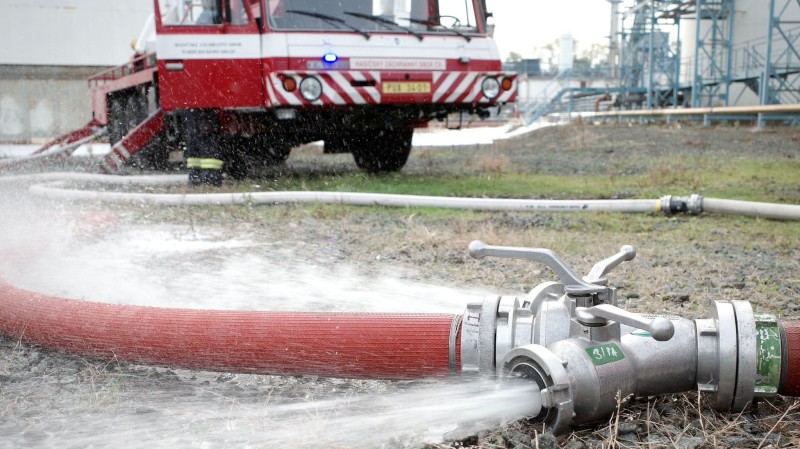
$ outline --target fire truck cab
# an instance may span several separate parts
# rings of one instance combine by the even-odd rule
[[[147,138],[131,139],[131,135],[149,119],[158,118],[150,133],[159,139],[158,148],[147,149],[151,160],[166,159],[167,152],[184,153],[186,162],[201,160],[198,170],[224,170],[234,177],[245,176],[250,168],[284,162],[293,146],[322,139],[325,153],[351,152],[358,167],[372,173],[401,170],[408,158],[414,129],[457,112],[487,117],[489,109],[516,100],[516,75],[502,72],[499,53],[491,37],[484,0],[154,0],[155,53],[138,55],[123,72],[99,74],[92,81],[95,121],[108,125],[111,142],[128,142],[115,147],[107,166],[112,171],[130,158],[132,146],[139,146]]]

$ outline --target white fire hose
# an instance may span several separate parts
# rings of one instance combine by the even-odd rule
[[[492,211],[545,212],[579,212],[583,211],[602,212],[686,214],[710,213],[746,216],[782,220],[800,220],[800,205],[792,205],[711,198],[705,198],[695,194],[688,197],[674,197],[669,195],[655,199],[575,200],[511,199],[448,197],[390,194],[313,191],[211,193],[150,193],[91,190],[66,187],[69,182],[78,182],[113,185],[176,186],[186,185],[186,175],[124,176],[76,173],[45,173],[30,175],[21,175],[0,177],[0,183],[16,182],[33,184],[28,188],[32,194],[49,198],[76,201],[96,200],[115,203],[144,203],[156,205],[235,205],[239,204],[264,205],[288,203],[316,203],[395,207],[430,207]]]

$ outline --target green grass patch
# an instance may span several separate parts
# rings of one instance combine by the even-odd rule
[[[655,162],[647,172],[630,176],[608,175],[562,175],[514,172],[448,175],[434,175],[396,173],[384,175],[370,175],[358,172],[341,175],[301,176],[286,177],[258,183],[260,190],[271,191],[297,190],[310,191],[337,191],[442,196],[511,198],[598,199],[627,197],[642,198],[657,198],[666,194],[683,195],[694,193],[723,198],[764,201],[800,202],[800,161],[791,159],[781,160],[747,159],[713,160],[700,158],[689,161],[666,159]],[[233,187],[237,191],[248,191],[253,189],[254,182],[242,182]]]
[[[695,160],[690,163],[661,161],[645,174],[635,177],[635,186],[640,195],[651,197],[666,193],[681,195],[689,193],[699,193],[705,196],[732,199],[758,201],[770,201],[800,203],[800,161],[795,159],[773,160],[740,158],[723,161],[703,159]]]
[[[310,179],[304,178],[282,179],[261,184],[261,190],[278,191],[288,190],[366,192],[396,194],[471,197],[522,198],[607,198],[615,197],[618,181],[605,176],[561,176],[515,173],[485,174],[446,176],[408,175],[401,173],[385,175],[366,175],[357,173],[338,176],[329,176]],[[252,184],[247,182],[238,185],[235,190],[244,191],[251,190]]]

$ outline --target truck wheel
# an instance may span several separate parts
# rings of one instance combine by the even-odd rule
[[[269,165],[279,165],[285,163],[288,158],[292,148],[288,144],[271,142],[262,146],[262,152],[265,162]]]
[[[142,95],[138,93],[133,93],[128,95],[127,104],[127,118],[128,120],[126,128],[126,134],[138,126],[147,116],[147,109],[146,98]]]
[[[371,173],[390,172],[400,171],[406,163],[410,153],[413,134],[413,129],[402,129],[398,130],[381,130],[374,133],[365,135],[363,139],[358,139],[359,143],[351,149],[357,166],[363,170]]]
[[[151,141],[144,145],[128,162],[130,166],[140,169],[169,170],[170,166],[168,158],[169,153],[167,149],[166,140],[163,132],[154,137]]]
[[[139,92],[129,92],[127,93],[117,93],[109,96],[108,100],[109,106],[109,140],[112,145],[120,140],[129,132],[141,123],[147,116],[147,98]]]
[[[237,136],[229,139],[226,145],[227,154],[226,171],[235,179],[244,179],[257,176],[266,168],[284,163],[289,155],[291,148],[288,144],[278,143],[266,136],[258,135],[250,137]]]
[[[128,120],[126,114],[125,106],[123,103],[124,98],[117,95],[108,96],[109,109],[108,113],[109,135],[110,144],[113,145],[124,137],[126,133],[125,127]]]

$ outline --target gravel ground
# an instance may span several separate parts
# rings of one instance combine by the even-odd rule
[[[222,208],[204,211],[183,208],[143,209],[137,206],[57,205],[26,198],[61,215],[101,211],[112,214],[119,226],[164,224],[221,229],[230,237],[245,234],[256,242],[279,242],[289,253],[301,243],[304,249],[291,257],[320,265],[346,264],[367,277],[396,270],[410,281],[507,294],[521,294],[553,276],[541,267],[517,261],[473,261],[464,254],[470,240],[480,239],[497,244],[553,248],[576,272],[586,272],[597,261],[632,243],[637,249],[637,259],[617,268],[609,278],[620,290],[621,306],[634,311],[665,311],[691,317],[704,316],[712,299],[744,299],[752,301],[757,311],[779,314],[784,319],[800,318],[800,225],[734,217],[611,216],[606,214],[448,213],[324,206],[281,206],[257,208]],[[564,448],[637,447],[651,448],[800,447],[800,403],[786,397],[761,402],[743,414],[716,413],[696,392],[653,398],[634,398],[609,420],[576,428],[572,434],[554,437],[535,423],[524,420],[453,431],[444,441],[390,436],[380,442],[367,438],[327,443],[298,439],[278,446],[267,431],[244,438],[236,432],[216,431],[215,426],[225,427],[224,411],[234,404],[258,410],[268,396],[284,401],[335,398],[357,394],[392,395],[406,388],[406,384],[305,377],[248,376],[147,367],[73,357],[0,337],[0,447],[399,447]],[[641,175],[681,177],[681,167],[696,165],[712,167],[715,160],[758,157],[770,160],[796,160],[800,155],[800,133],[794,128],[772,128],[758,133],[744,127],[576,126],[541,129],[533,134],[488,145],[416,148],[404,172],[410,175],[490,176],[511,171],[551,174],[626,176]],[[268,187],[271,178],[356,172],[350,155],[320,156],[317,146],[298,148],[285,166],[252,183]],[[760,187],[788,203],[800,204],[800,173],[796,185],[767,184]],[[158,430],[158,422],[179,415],[186,432],[166,438]],[[686,192],[663,192],[669,194],[702,193],[703,186],[688,178]],[[175,400],[186,408],[166,413],[162,406]],[[4,234],[1,248],[15,246],[15,234]],[[626,198],[636,193],[622,190],[611,197]],[[18,203],[5,195],[6,210]],[[70,169],[86,163],[66,162]],[[294,430],[300,436],[307,430],[300,426]],[[5,186],[6,193],[24,195]],[[228,257],[221,249],[215,256]]]

